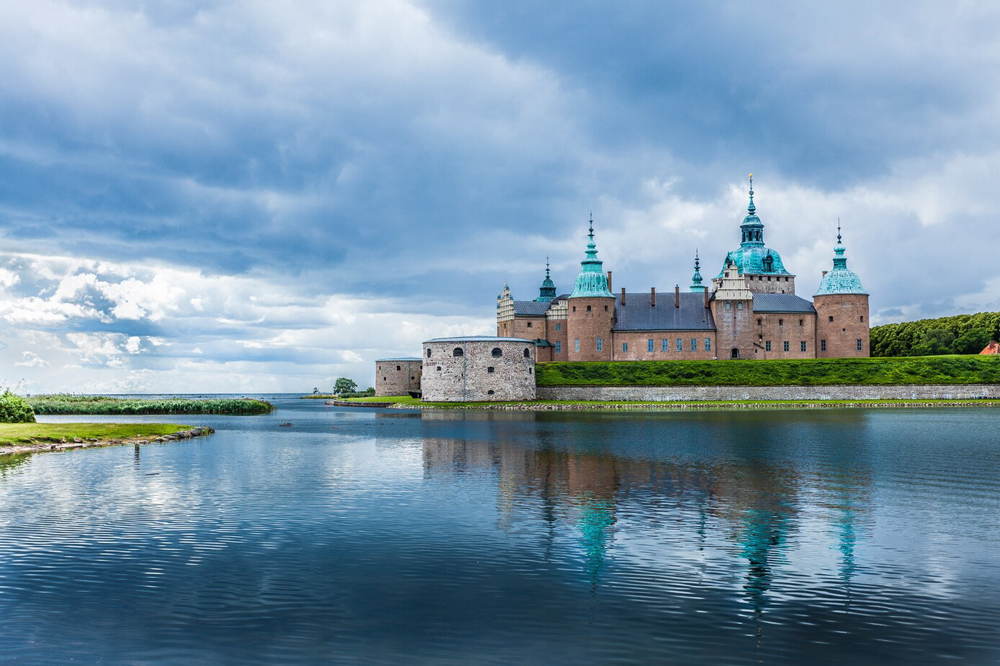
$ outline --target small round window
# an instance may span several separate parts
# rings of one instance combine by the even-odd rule
[[[494,358],[500,358],[502,355],[502,350],[499,348],[493,348],[491,353]]]

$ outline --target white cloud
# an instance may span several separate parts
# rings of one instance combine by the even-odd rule
[[[13,364],[16,366],[27,367],[36,367],[38,368],[50,366],[50,363],[30,351],[24,351],[22,354],[24,360]]]

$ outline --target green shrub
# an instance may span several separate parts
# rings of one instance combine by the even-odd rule
[[[35,413],[30,405],[24,399],[7,389],[0,396],[0,423],[32,423],[36,422]]]
[[[161,399],[119,398],[100,396],[84,396],[59,394],[36,396],[29,399],[36,413],[50,415],[78,415],[82,414],[101,415],[132,415],[155,414],[180,415],[203,414],[230,415],[253,415],[266,414],[274,410],[273,405],[265,401],[247,398],[224,398],[202,399],[173,398]]]
[[[956,354],[977,354],[993,339],[1000,339],[1000,312],[984,312],[970,315],[961,315],[878,326],[871,329],[870,348],[872,357],[914,356]]]

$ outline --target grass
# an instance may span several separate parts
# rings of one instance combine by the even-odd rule
[[[536,382],[539,387],[558,386],[794,386],[959,384],[1000,384],[1000,356],[952,356],[845,359],[687,361],[587,362],[539,363],[536,369]]]
[[[252,415],[267,414],[275,408],[266,401],[247,398],[222,398],[200,399],[175,398],[157,399],[123,398],[58,394],[33,396],[26,399],[38,415],[136,415],[151,414],[184,415],[214,414],[219,415]]]
[[[20,423],[14,424],[0,423],[0,445],[26,445],[42,442],[60,442],[64,439],[71,442],[75,439],[87,440],[92,439],[104,441],[140,437],[153,437],[171,434],[190,429],[188,425],[133,423],[126,424],[114,423]]]

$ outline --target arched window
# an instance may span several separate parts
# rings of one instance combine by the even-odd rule
[[[488,390],[488,395],[494,395],[495,393],[495,391],[493,390]]]
[[[430,358],[432,354],[431,349],[427,349],[427,354],[426,354],[428,358]]]
[[[493,348],[491,352],[492,356],[495,358],[500,358],[502,355],[502,350],[499,348]]]
[[[524,357],[526,358],[530,358],[530,352],[528,348],[525,348],[523,354]]]
[[[779,319],[778,324],[779,326],[783,326],[783,319]]]
[[[493,373],[495,372],[495,368],[491,366],[487,368],[487,372],[492,374]]]
[[[453,351],[453,356],[456,357],[460,357],[464,356],[464,350],[460,347],[455,347]]]
[[[396,368],[397,371],[400,371],[401,370],[401,366],[399,365],[397,365]]]
[[[739,357],[739,351],[736,347],[731,350],[731,358],[734,359],[738,359]]]

